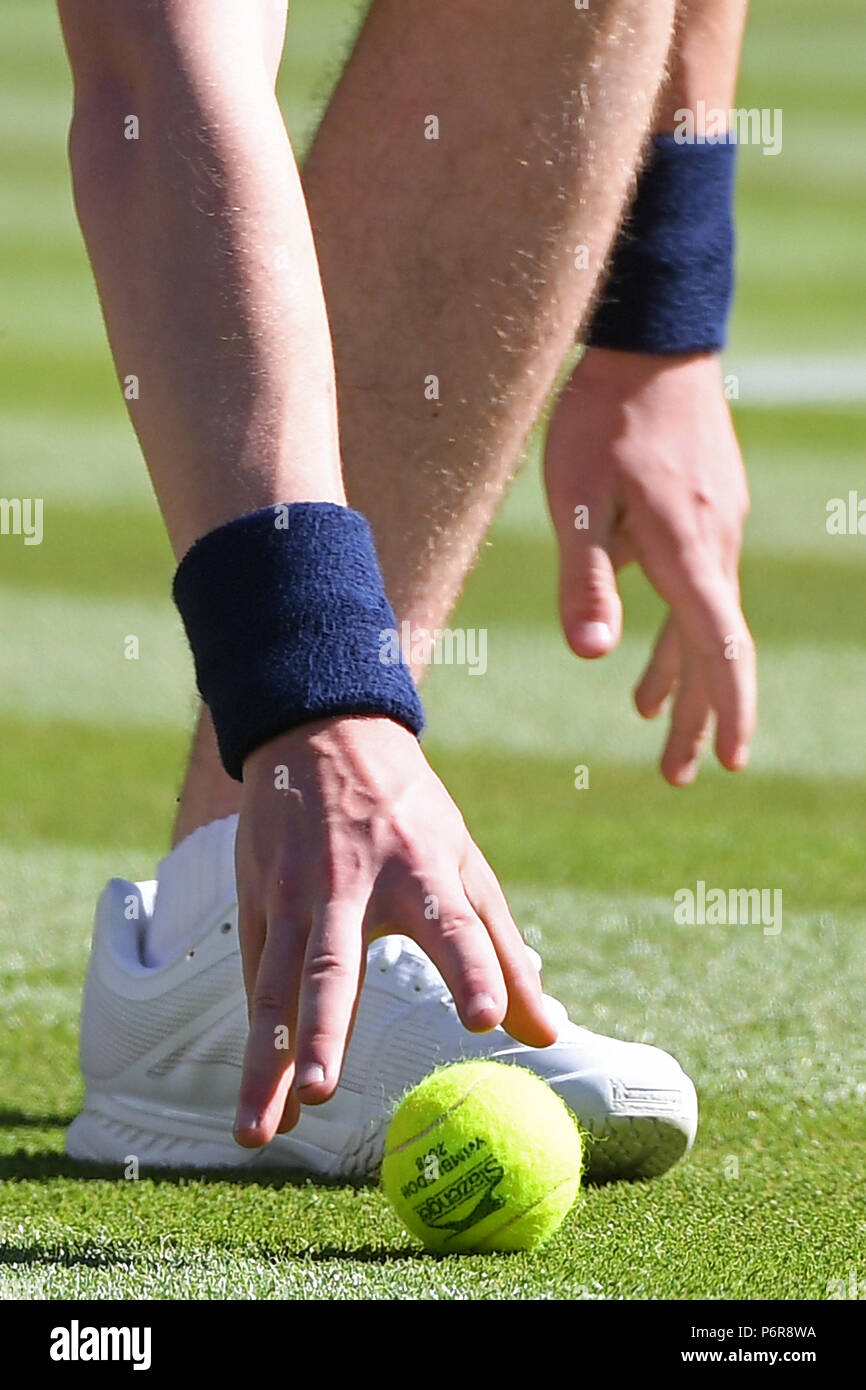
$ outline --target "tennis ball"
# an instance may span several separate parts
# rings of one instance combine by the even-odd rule
[[[400,1102],[387,1131],[382,1169],[382,1188],[409,1230],[434,1251],[507,1251],[532,1249],[557,1230],[573,1203],[580,1184],[582,1150],[579,1132],[570,1111],[551,1088],[534,1073],[512,1064],[481,1061],[451,1064],[432,1073]]]

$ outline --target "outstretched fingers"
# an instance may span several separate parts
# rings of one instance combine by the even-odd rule
[[[262,947],[257,963],[245,951],[245,969],[248,979],[249,1029],[234,1131],[236,1141],[243,1147],[256,1148],[270,1142],[277,1130],[291,1127],[299,1114],[298,1102],[291,1090],[294,1077],[294,1044],[299,992],[309,921],[275,909],[268,914]],[[262,923],[243,920],[241,926],[242,940],[261,933]]]
[[[474,845],[461,871],[466,894],[488,934],[497,958],[506,988],[508,1004],[503,1022],[506,1029],[512,1036],[530,1046],[545,1047],[555,1042],[558,1031],[545,1006],[540,976],[510,911],[504,894],[495,874],[479,849]]]
[[[296,1088],[300,1101],[306,1104],[319,1104],[330,1098],[337,1086],[362,980],[365,951],[363,932],[366,896],[332,898],[315,916],[303,964],[296,1046]]]

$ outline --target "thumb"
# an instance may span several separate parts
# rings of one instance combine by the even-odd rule
[[[622,606],[617,587],[614,567],[604,542],[606,537],[587,529],[576,529],[565,537],[560,532],[560,578],[559,595],[562,626],[568,644],[577,655],[590,659],[608,654],[619,642],[622,626]]]

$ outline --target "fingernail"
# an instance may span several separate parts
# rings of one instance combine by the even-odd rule
[[[256,1111],[250,1108],[240,1108],[237,1113],[234,1128],[234,1132],[244,1132],[251,1131],[258,1128],[260,1124],[260,1117]]]
[[[731,765],[734,770],[741,770],[748,764],[749,758],[749,749],[744,746],[740,746],[735,752],[731,760]]]
[[[488,994],[480,994],[473,997],[469,1002],[467,1007],[467,1011],[470,1016],[477,1016],[488,1012],[496,1010],[496,1003],[492,996]]]
[[[577,645],[594,649],[606,650],[612,643],[612,632],[608,624],[598,621],[576,624],[575,633]]]
[[[542,1006],[549,1024],[556,1030],[557,1036],[559,1036],[568,1020],[567,1008],[552,996],[542,995]]]
[[[300,1090],[304,1088],[321,1084],[325,1079],[325,1070],[319,1063],[314,1063],[306,1066],[298,1072],[296,1080],[296,1088]]]

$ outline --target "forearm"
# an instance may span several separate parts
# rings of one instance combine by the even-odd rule
[[[662,358],[718,351],[724,344],[733,290],[735,235],[733,215],[736,148],[723,139],[734,96],[747,0],[715,4],[682,0],[665,80],[656,105],[653,141],[648,150],[622,230],[613,250],[603,287],[586,328],[584,370],[592,370],[595,357],[613,352],[627,352]]]
[[[704,103],[706,110],[715,109],[729,112],[734,102],[748,0],[679,0],[674,39],[668,63],[668,75],[661,91],[656,110],[655,129],[656,133],[672,133],[676,128],[678,112],[688,110],[696,114],[698,101]]]
[[[206,9],[165,0],[145,8],[125,0],[64,0],[60,10],[77,85],[71,151],[77,206],[97,281],[117,369],[177,556],[203,533],[243,513],[278,501],[343,500],[330,343],[313,244],[295,163],[272,87],[281,40],[278,3],[246,6],[215,0]],[[138,117],[137,139],[124,138],[129,114]]]

